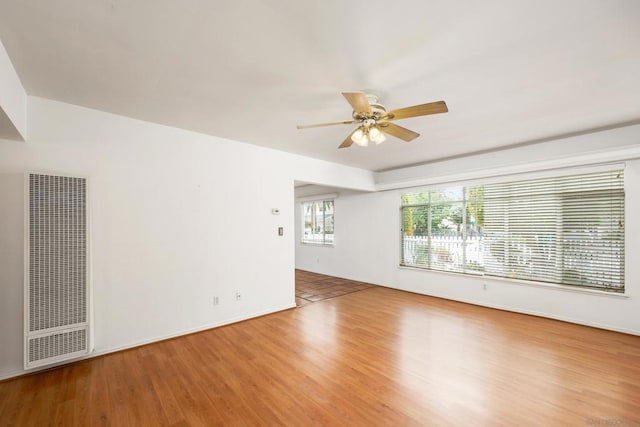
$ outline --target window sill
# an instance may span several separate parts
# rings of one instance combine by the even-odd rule
[[[480,279],[484,281],[488,281],[509,284],[509,285],[530,286],[569,292],[586,294],[610,297],[624,299],[630,298],[630,296],[626,291],[622,293],[611,292],[602,290],[576,287],[568,285],[562,285],[550,283],[525,280],[519,280],[490,276],[486,276],[482,274],[474,274],[435,270],[431,270],[403,265],[399,265],[399,269],[404,270],[418,271],[437,274],[451,275],[473,279]]]
[[[310,242],[302,241],[301,244],[304,245],[314,246],[321,247],[334,247],[334,243],[328,243],[314,242]]]

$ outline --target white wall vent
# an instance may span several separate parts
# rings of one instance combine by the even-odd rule
[[[88,354],[90,349],[90,296],[88,265],[87,183],[85,178],[28,173],[25,177],[26,204],[25,223],[26,242],[25,267],[25,369],[52,364]]]

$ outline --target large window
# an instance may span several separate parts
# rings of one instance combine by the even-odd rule
[[[302,243],[311,243],[331,245],[334,241],[334,200],[320,200],[302,203],[303,228]]]
[[[401,265],[430,269],[578,286],[622,292],[624,288],[624,200],[623,171],[612,171],[475,186],[445,188],[447,189],[402,194],[402,242]]]

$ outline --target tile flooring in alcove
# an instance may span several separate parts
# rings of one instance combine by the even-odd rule
[[[302,307],[308,304],[328,299],[374,287],[375,285],[311,272],[296,269],[295,274],[296,302],[297,307]]]

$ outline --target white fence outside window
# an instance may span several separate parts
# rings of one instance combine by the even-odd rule
[[[446,270],[459,270],[463,264],[463,260],[467,264],[484,265],[484,260],[483,241],[481,236],[468,237],[464,239],[460,236],[431,236],[431,248],[432,260],[437,263],[444,266]],[[427,260],[422,258],[428,256],[429,236],[404,236],[403,241],[403,264],[412,265],[423,265]]]

